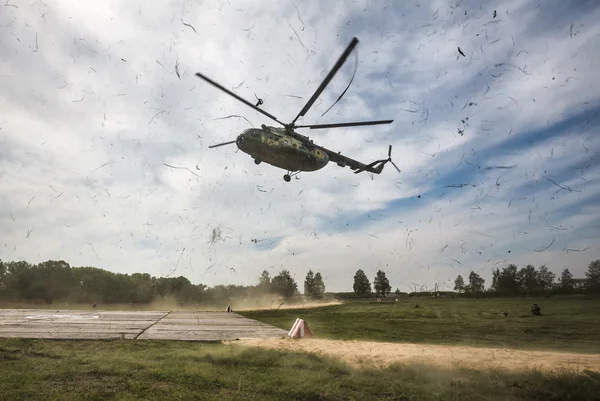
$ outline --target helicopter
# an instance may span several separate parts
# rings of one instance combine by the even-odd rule
[[[251,156],[257,165],[263,162],[287,171],[283,178],[288,183],[292,177],[302,172],[310,172],[320,170],[330,162],[334,162],[342,168],[347,166],[357,174],[365,171],[379,175],[386,163],[391,162],[398,172],[402,172],[391,159],[392,145],[388,149],[388,158],[375,161],[369,164],[365,164],[323,147],[315,144],[310,138],[296,132],[298,128],[320,129],[374,125],[389,124],[394,120],[385,120],[309,125],[296,125],[296,121],[306,114],[346,60],[358,43],[358,39],[354,37],[316,91],[292,122],[286,124],[280,121],[273,115],[258,107],[262,102],[260,101],[255,105],[239,96],[201,73],[194,74],[215,87],[221,90],[260,113],[279,123],[283,127],[273,127],[262,124],[260,128],[247,129],[240,133],[235,140],[209,146],[210,149],[235,143],[239,150]]]

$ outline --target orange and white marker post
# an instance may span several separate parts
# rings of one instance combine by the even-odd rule
[[[293,326],[288,335],[293,338],[297,338],[312,337],[312,333],[308,325],[304,320],[297,318]]]

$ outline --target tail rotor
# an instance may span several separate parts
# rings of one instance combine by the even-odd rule
[[[392,161],[391,156],[392,149],[392,145],[389,145],[388,156],[388,158],[386,162],[390,162],[395,168],[400,174],[401,172],[401,171],[396,164]],[[383,169],[383,164],[382,167]]]
[[[393,162],[391,157],[392,147],[393,146],[389,145],[388,153],[388,157],[389,158],[375,161],[361,168],[358,169],[353,173],[358,174],[364,171],[377,174],[381,173],[386,163],[390,162],[400,174],[402,172],[394,162]]]

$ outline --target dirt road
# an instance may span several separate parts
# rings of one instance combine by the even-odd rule
[[[530,351],[495,348],[482,348],[420,344],[385,343],[362,341],[342,341],[310,338],[297,340],[289,339],[275,339],[251,339],[238,341],[234,343],[270,349],[281,349],[291,351],[309,352],[341,359],[355,366],[366,365],[383,367],[398,363],[418,362],[443,367],[498,368],[513,370],[536,368],[543,370],[553,370],[557,368],[566,368],[580,371],[585,369],[600,372],[600,354],[583,354],[537,351]]]

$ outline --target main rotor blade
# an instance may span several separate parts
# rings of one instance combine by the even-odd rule
[[[300,125],[294,128],[302,128],[319,129],[328,128],[343,127],[362,126],[388,124],[392,123],[395,120],[381,120],[377,121],[354,122],[344,123],[323,124],[309,125]]]
[[[214,148],[235,143],[237,141],[235,140],[227,142],[226,142],[214,145],[208,146],[208,148]]]
[[[230,95],[239,101],[268,117],[280,124],[285,126],[285,124],[281,122],[274,116],[263,110],[229,90],[207,77],[200,73],[196,73],[195,75],[202,79],[206,81],[210,84],[223,91]]]
[[[348,46],[324,80],[313,95],[308,102],[292,122],[293,125],[296,122],[298,118],[305,115],[312,106],[316,100],[344,63],[354,48],[358,44],[358,40],[355,36]]]

